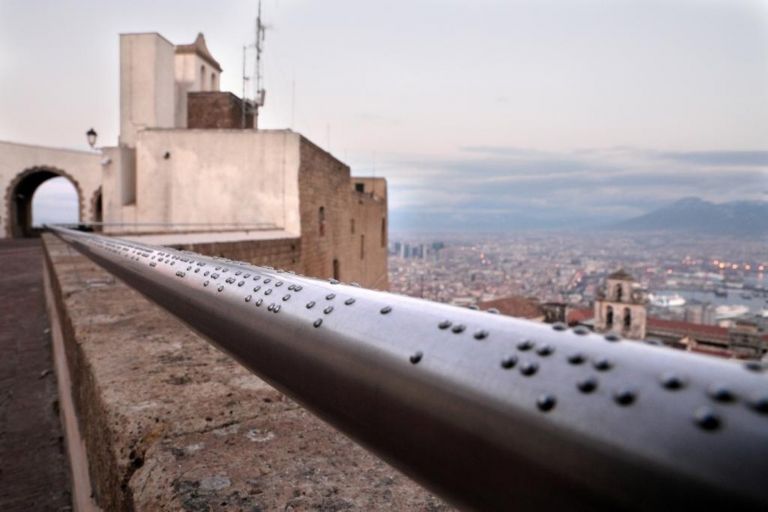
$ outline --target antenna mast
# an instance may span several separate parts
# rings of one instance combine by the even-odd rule
[[[253,128],[257,130],[258,124],[258,120],[259,108],[264,105],[265,97],[265,91],[262,84],[263,80],[262,65],[261,60],[266,26],[262,23],[261,14],[261,0],[259,0],[257,15],[255,26],[255,39],[253,43],[249,45],[243,46],[243,68],[242,99],[243,103],[241,123],[243,129],[246,125],[246,113],[249,111],[253,113]],[[255,65],[254,72],[255,78],[253,92],[253,98],[247,98],[247,82],[251,80],[251,76],[247,75],[246,62],[246,55],[249,48],[255,48]]]
[[[262,86],[263,77],[262,72],[261,59],[263,48],[263,44],[265,36],[265,27],[262,22],[261,15],[261,0],[259,0],[258,9],[258,13],[256,21],[256,37],[254,45],[256,50],[256,55],[255,74],[256,76],[254,88],[254,96],[256,108],[263,106],[265,97],[265,92]]]

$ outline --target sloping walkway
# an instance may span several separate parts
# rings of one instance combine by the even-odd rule
[[[46,312],[42,276],[42,253],[40,241],[36,239],[15,241],[0,240],[0,511],[58,511],[71,510],[69,472],[58,412],[57,387],[53,367],[49,321]]]

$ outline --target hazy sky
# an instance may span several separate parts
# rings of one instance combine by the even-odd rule
[[[768,192],[768,1],[605,0],[457,1],[316,1],[264,0],[264,16],[270,25],[265,46],[267,102],[261,119],[264,128],[293,127],[350,164],[354,174],[388,177],[392,225],[441,229],[479,226],[560,225],[631,216],[677,198],[694,195],[713,200],[766,199]],[[100,134],[99,144],[115,145],[118,125],[118,32],[158,31],[175,43],[189,43],[200,30],[223,68],[222,87],[240,95],[241,46],[252,38],[256,1],[68,1],[0,0],[0,140],[84,148],[84,132],[93,125]]]

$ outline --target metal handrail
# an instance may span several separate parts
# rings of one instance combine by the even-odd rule
[[[52,232],[194,329],[253,372],[379,456],[457,506],[477,510],[628,509],[654,510],[726,507],[768,510],[768,369],[759,362],[739,363],[591,333],[588,329],[536,323],[307,277],[265,267],[55,227]]]

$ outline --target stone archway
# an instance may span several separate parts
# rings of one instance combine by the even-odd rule
[[[27,169],[15,176],[6,190],[5,198],[8,209],[6,213],[8,221],[6,231],[6,237],[13,238],[32,237],[37,235],[32,228],[32,200],[34,192],[41,184],[49,179],[57,177],[65,177],[77,190],[79,219],[83,219],[85,214],[84,207],[83,194],[80,184],[68,173],[60,169],[49,166],[36,166]]]

